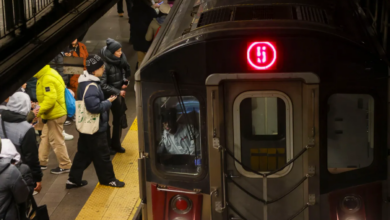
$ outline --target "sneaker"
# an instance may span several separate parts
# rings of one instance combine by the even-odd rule
[[[82,179],[81,184],[79,184],[79,185],[68,180],[67,179],[66,185],[66,189],[69,189],[81,187],[86,185],[89,183],[85,180],[83,180]]]
[[[65,141],[72,140],[73,140],[74,136],[69,134],[65,133],[64,129],[62,135],[64,136],[65,140]]]
[[[118,13],[119,17],[123,17],[124,13]]]
[[[120,147],[120,150],[112,149],[112,150],[117,152],[118,153],[124,153],[127,151],[122,147]]]
[[[73,122],[66,120],[68,121],[65,121],[64,125],[67,126],[67,125],[71,125],[72,123]]]
[[[70,169],[63,169],[59,167],[56,168],[51,170],[51,173],[54,174],[58,174],[69,173],[70,171]]]
[[[101,185],[105,185],[113,187],[124,187],[125,185],[125,183],[117,179],[114,181],[112,181],[107,184],[103,184]]]
[[[46,170],[47,168],[47,166],[40,166],[41,168],[41,170]]]

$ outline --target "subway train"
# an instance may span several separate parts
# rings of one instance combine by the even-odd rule
[[[388,62],[382,42],[372,30],[367,11],[362,5],[368,1],[311,0],[176,0],[166,20],[151,46],[135,76],[135,83],[140,156],[139,161],[139,175],[142,218],[146,220],[293,220],[383,220],[390,219],[388,167],[389,99]],[[377,4],[375,17],[387,17],[387,9],[379,10]]]

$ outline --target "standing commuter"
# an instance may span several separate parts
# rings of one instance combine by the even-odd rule
[[[138,60],[136,68],[141,65],[145,55],[149,48],[152,42],[146,40],[145,37],[148,30],[149,26],[153,19],[157,17],[159,12],[158,8],[161,7],[157,4],[153,4],[151,0],[134,0],[133,10],[130,17],[131,22],[130,29],[130,41],[133,45],[134,50],[137,52],[137,56]]]
[[[108,127],[107,132],[107,137],[112,150],[120,153],[124,153],[125,149],[121,145],[120,141],[122,133],[122,123],[126,122],[125,113],[126,108],[125,97],[126,93],[125,89],[126,89],[129,83],[128,79],[131,73],[130,70],[130,66],[124,53],[122,53],[122,45],[113,39],[107,38],[107,46],[100,51],[105,62],[105,70],[103,75],[101,79],[102,89],[104,93],[106,98],[114,95],[119,97],[112,103],[111,109],[113,116],[113,128],[112,137],[110,143],[110,127]]]
[[[69,46],[68,51],[65,52],[64,55],[69,57],[71,56],[76,57],[80,57],[84,59],[84,70],[86,70],[85,63],[88,56],[88,52],[86,47],[85,44],[81,43],[76,38]],[[77,94],[78,83],[78,79],[80,75],[76,74],[70,77],[69,87],[68,88],[73,91],[74,94]]]
[[[119,16],[122,17],[123,17],[124,13],[123,6],[123,0],[119,0],[117,3],[117,11]],[[132,8],[132,0],[125,0],[126,4],[127,11],[129,18],[130,16],[130,15]]]
[[[70,76],[68,74],[64,74],[63,61],[64,53],[60,52],[50,63],[50,67],[54,69],[60,74],[63,79],[66,86],[67,87],[69,87],[70,79],[69,81]],[[74,136],[67,133],[63,129],[63,133],[62,133],[66,141],[71,140],[73,140]],[[71,123],[71,121],[70,120],[66,120],[64,124],[65,125],[70,125]],[[68,90],[71,91],[73,90]]]
[[[69,158],[67,148],[65,144],[64,136],[62,135],[63,129],[63,125],[67,117],[67,110],[65,100],[65,84],[61,76],[53,69],[51,69],[49,65],[47,65],[39,71],[34,77],[38,78],[36,91],[37,93],[37,97],[40,107],[36,116],[37,118],[41,117],[44,124],[41,137],[41,142],[39,148],[39,156],[40,164],[42,169],[47,169],[47,165],[49,160],[50,147],[52,148],[56,155],[59,166],[51,171],[52,174],[60,174],[69,172],[72,164]]]
[[[29,166],[36,186],[34,190],[38,192],[41,190],[42,171],[41,170],[38,157],[38,148],[36,140],[35,130],[27,121],[27,115],[29,114],[31,107],[31,102],[29,97],[27,94],[20,92],[16,92],[11,96],[7,105],[7,109],[3,111],[0,120],[0,137],[9,139],[17,149],[21,157],[21,161],[25,164]]]
[[[97,55],[92,55],[87,58],[87,70],[79,78],[79,88],[76,99],[84,101],[87,111],[94,114],[100,114],[99,124],[99,128],[97,132],[91,135],[89,134],[80,133],[78,143],[78,150],[75,156],[66,186],[67,189],[84,186],[88,184],[87,180],[82,180],[84,170],[93,162],[100,184],[115,187],[123,187],[125,184],[115,178],[115,176],[112,163],[110,159],[110,151],[108,147],[107,137],[108,121],[108,112],[112,104],[111,103],[115,101],[117,97],[113,95],[106,99],[104,99],[104,95],[100,85],[100,78],[103,74],[104,70],[104,61]]]

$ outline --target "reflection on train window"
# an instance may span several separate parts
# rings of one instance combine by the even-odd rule
[[[334,94],[328,99],[327,132],[328,169],[330,173],[336,174],[369,166],[373,160],[373,152],[374,144],[373,139],[374,133],[374,100],[371,95],[359,94]]]
[[[183,96],[181,101],[175,96],[169,97],[161,97],[156,99],[154,103],[154,112],[155,118],[154,122],[155,130],[155,147],[157,155],[157,167],[160,171],[181,174],[190,174],[197,175],[200,171],[202,158],[200,144],[200,107],[199,102],[194,96]]]
[[[254,170],[263,172],[272,171],[283,167],[286,163],[286,108],[285,103],[281,98],[271,97],[258,97],[254,98],[247,98],[243,99],[240,105],[240,119],[241,141],[241,160],[246,166],[250,167]]]

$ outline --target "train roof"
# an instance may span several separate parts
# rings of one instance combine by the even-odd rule
[[[335,38],[346,44],[350,44],[371,54],[375,54],[379,57],[379,53],[371,38],[359,17],[359,12],[358,8],[353,0],[336,1],[332,0],[280,0],[276,2],[267,0],[176,0],[174,5],[170,12],[157,37],[152,44],[146,56],[142,68],[155,59],[168,52],[197,42],[220,39],[253,35],[254,31],[259,31],[267,35],[300,34],[314,33],[315,37],[330,38]],[[137,80],[141,80],[140,71],[136,75]]]

